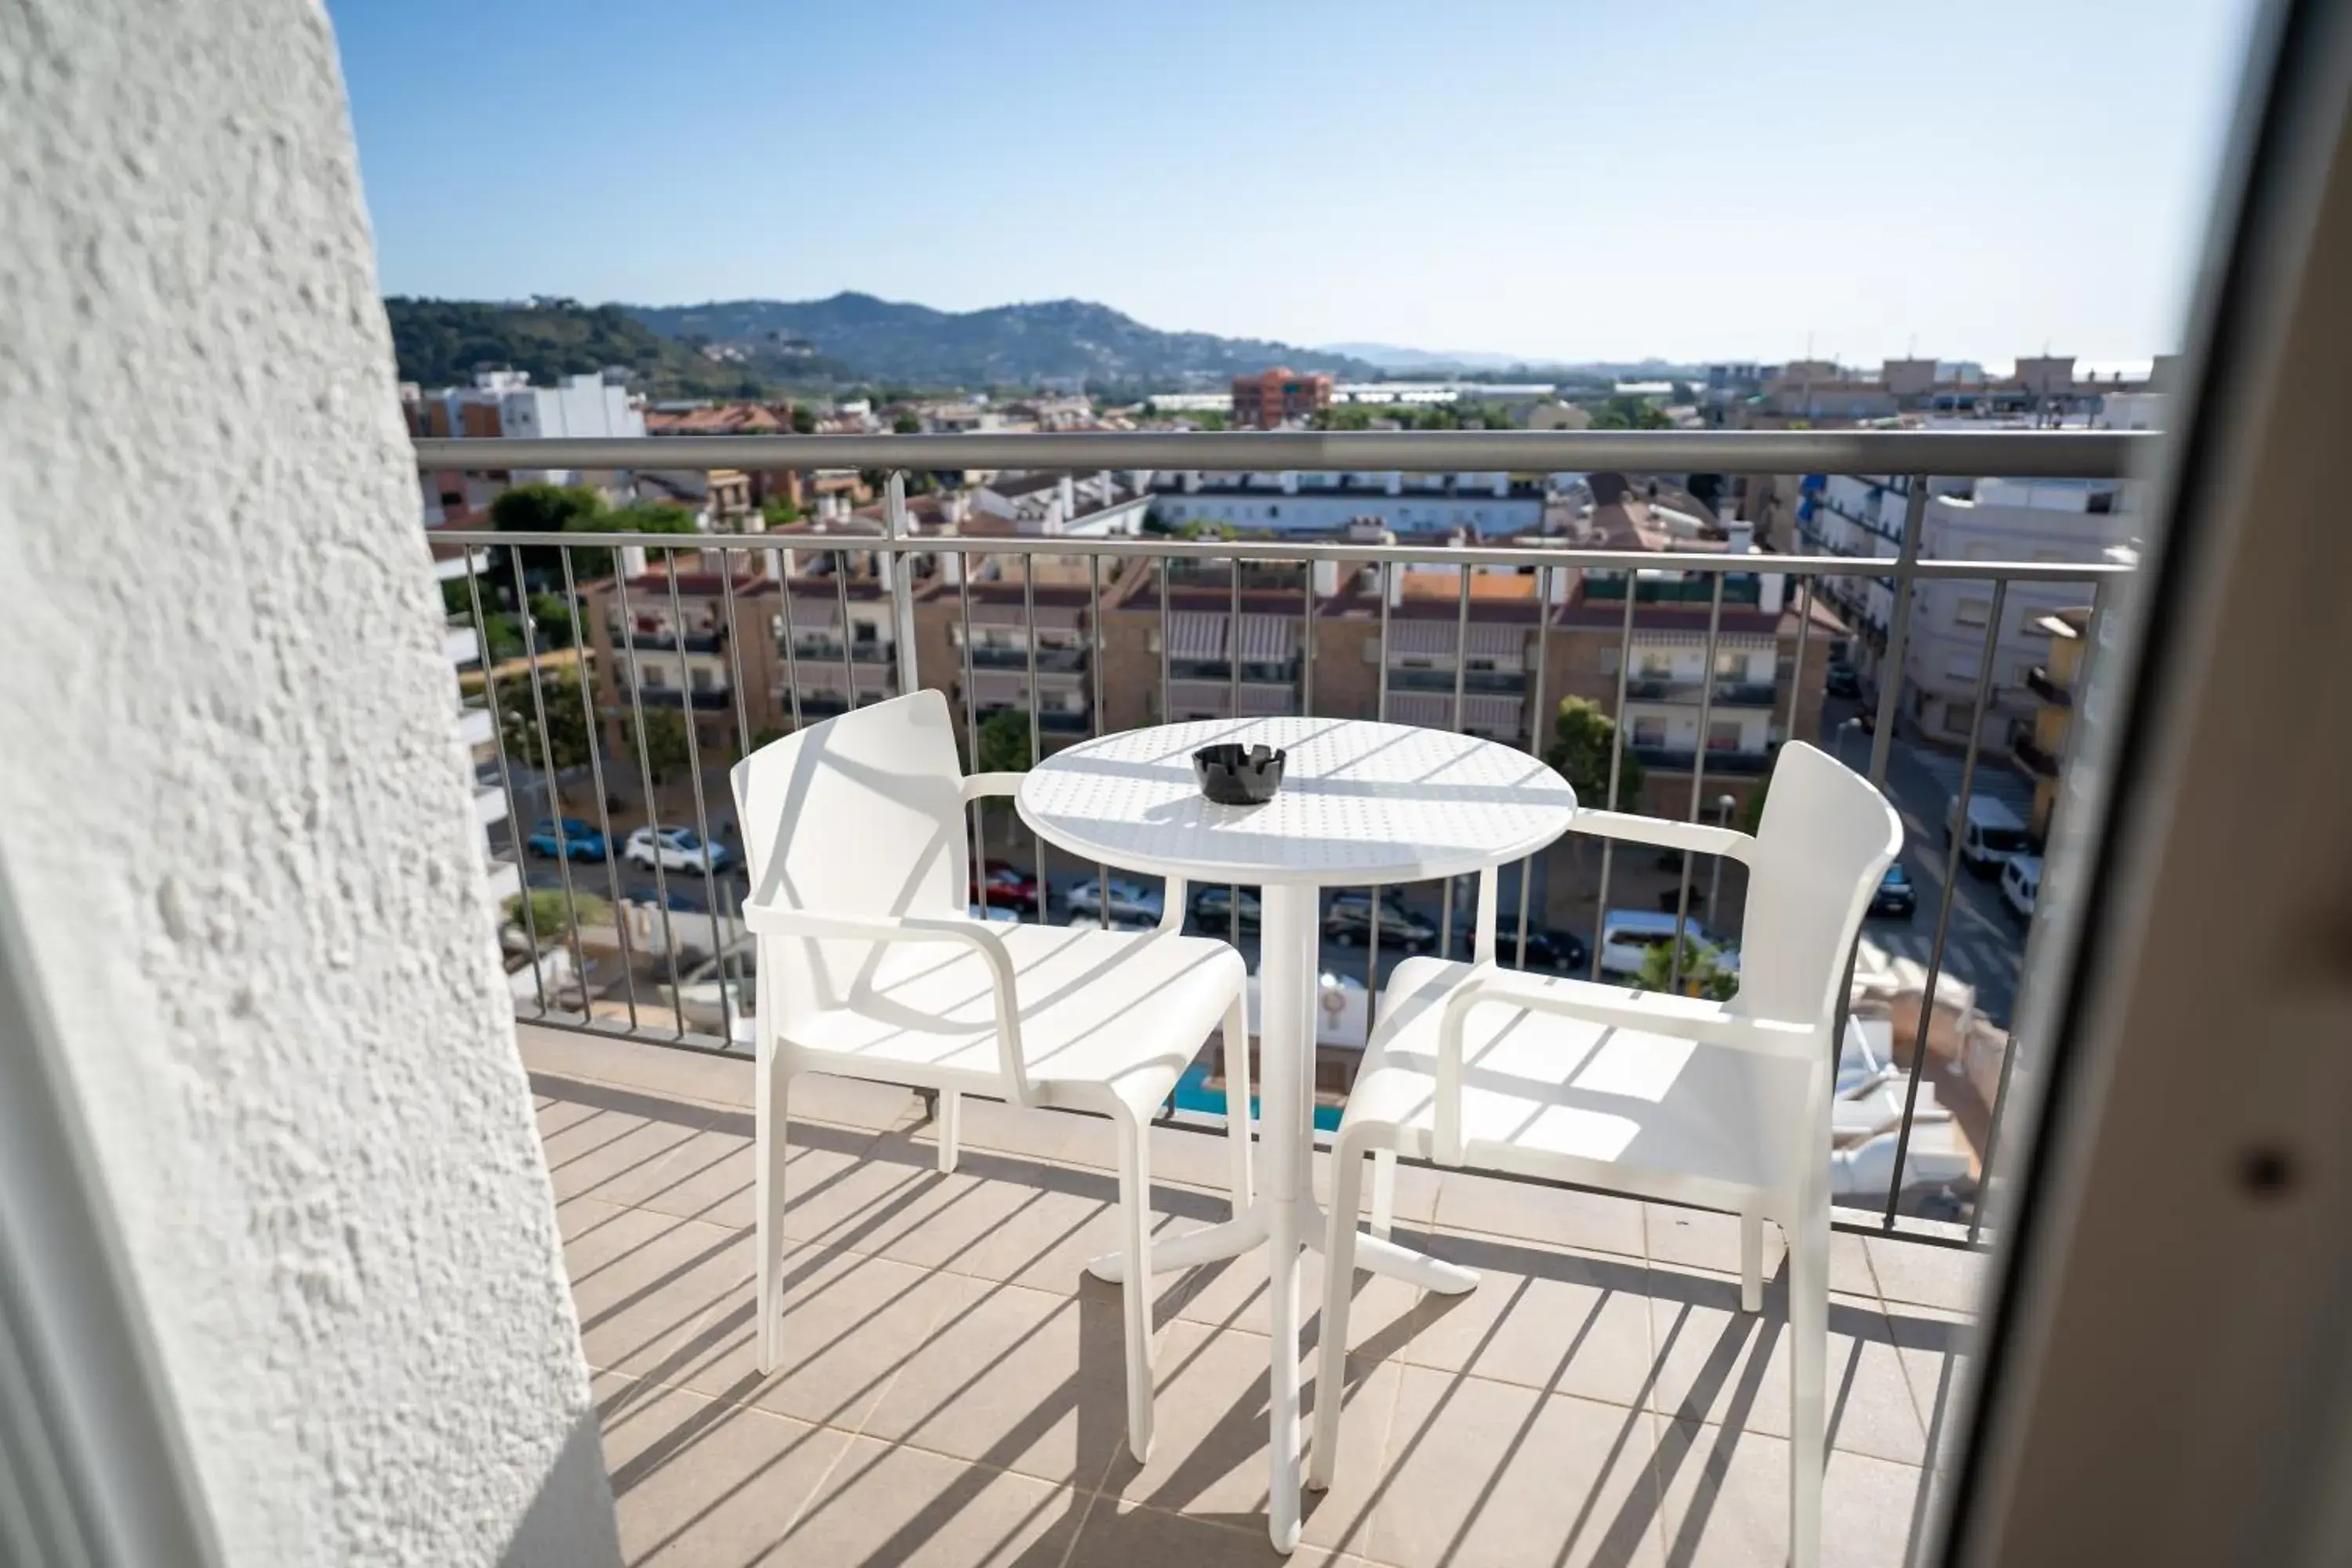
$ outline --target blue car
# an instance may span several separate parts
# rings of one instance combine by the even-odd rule
[[[1871,915],[1908,919],[1915,913],[1916,905],[1916,890],[1905,868],[1899,861],[1889,865],[1874,894],[1869,910]]]
[[[534,855],[551,858],[561,854],[573,861],[601,861],[606,857],[606,844],[603,836],[592,825],[578,819],[565,818],[561,821],[562,842],[559,847],[556,821],[546,818],[536,824],[526,841],[527,848]]]

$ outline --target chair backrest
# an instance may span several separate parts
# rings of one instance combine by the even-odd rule
[[[735,765],[730,775],[755,901],[845,915],[878,918],[956,916],[966,912],[969,874],[960,766],[949,708],[941,692],[927,689],[886,702],[855,710],[772,742]],[[877,943],[852,941],[770,938],[761,946],[761,1018],[774,1026],[849,1000],[877,952]]]
[[[1740,1013],[1796,1022],[1832,1018],[1850,953],[1874,890],[1904,839],[1901,820],[1882,795],[1864,779],[1813,746],[1790,742],[1779,752],[1753,852],[1739,956],[1739,990],[1734,1006]]]

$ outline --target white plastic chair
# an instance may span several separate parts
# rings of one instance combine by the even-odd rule
[[[1873,891],[1903,839],[1899,818],[1868,783],[1813,747],[1793,742],[1780,750],[1759,835],[1614,813],[1580,812],[1571,830],[1741,859],[1750,869],[1738,994],[1722,1003],[1496,970],[1486,920],[1475,964],[1412,958],[1396,969],[1336,1141],[1318,1393],[1307,1485],[1328,1487],[1335,1463],[1364,1154],[1386,1149],[1454,1166],[1520,1173],[1734,1213],[1742,1218],[1742,1309],[1761,1309],[1762,1221],[1776,1222],[1789,1241],[1792,1388],[1791,1563],[1807,1568],[1818,1560],[1823,1453],[1833,1020],[1845,963]]]
[[[974,798],[1017,789],[1019,773],[961,775],[945,698],[929,689],[835,718],[761,747],[730,773],[754,889],[743,914],[759,944],[756,1088],[759,1361],[764,1373],[779,1360],[788,1080],[813,1071],[939,1090],[939,1168],[953,1170],[959,1093],[1108,1114],[1118,1138],[1129,1447],[1139,1461],[1150,1452],[1152,1405],[1148,1126],[1205,1038],[1223,1024],[1231,1105],[1249,1105],[1244,962],[1230,945],[1180,934],[1184,888],[1171,885],[1166,902],[1176,921],[1141,934],[984,922],[968,914],[966,806]],[[1230,1118],[1235,1214],[1249,1207],[1249,1117]]]

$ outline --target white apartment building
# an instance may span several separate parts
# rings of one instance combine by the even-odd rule
[[[1156,471],[1147,476],[1153,517],[1171,528],[1192,522],[1229,525],[1241,531],[1318,534],[1340,531],[1359,519],[1370,518],[1399,535],[1471,530],[1488,536],[1539,532],[1544,515],[1545,488],[1541,482],[1516,481],[1505,471],[1422,474],[1300,472],[1250,474],[1194,471]]]
[[[643,412],[632,404],[625,388],[593,374],[569,375],[554,386],[534,386],[526,372],[499,369],[477,372],[472,385],[420,392],[409,405],[412,434],[427,436],[531,437],[640,437],[646,434]],[[582,473],[569,469],[515,469],[511,483],[582,483]],[[428,521],[436,521],[440,496],[428,485],[425,500]]]
[[[1921,542],[1922,557],[1934,560],[2095,563],[2130,538],[2135,525],[2127,488],[2115,481],[1931,479]],[[1900,709],[1920,735],[1957,744],[1966,742],[1994,595],[1992,584],[1947,579],[1915,583]],[[2088,583],[2011,584],[1992,647],[1992,688],[1979,734],[1988,752],[2006,752],[2011,719],[2030,715],[2034,700],[2025,688],[2028,673],[2046,659],[2048,635],[2038,624],[2055,610],[2084,602]],[[1810,552],[1890,559],[1899,553],[1909,482],[1901,477],[1829,476],[1799,521],[1801,547]],[[1895,605],[1895,587],[1887,579],[1847,578],[1824,581],[1823,594],[1840,605],[1859,635],[1852,658],[1867,678],[1884,679],[1883,658]]]

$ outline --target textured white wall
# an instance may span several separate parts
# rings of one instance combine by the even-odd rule
[[[453,700],[331,37],[322,14],[299,0],[11,0],[0,5],[0,548],[22,584],[0,626],[0,840],[35,936],[37,978],[63,1029],[209,1503],[235,1563],[614,1563],[612,1511],[541,1157],[493,952],[479,843],[461,773]]]

